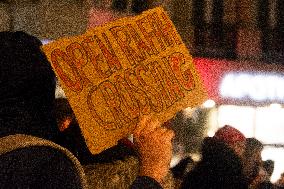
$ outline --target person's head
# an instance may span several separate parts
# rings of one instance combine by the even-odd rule
[[[56,128],[52,126],[56,126],[55,118],[53,114],[55,95],[55,90],[56,84],[55,75],[45,55],[41,50],[41,41],[35,37],[23,32],[0,32],[0,117],[1,127],[0,136],[19,133],[24,134],[29,134],[48,139],[52,139],[56,129]]]
[[[261,153],[263,148],[263,144],[258,140],[255,138],[247,138],[246,141],[246,146],[243,159],[244,167],[244,172],[247,177],[249,181],[251,181],[258,175],[260,167],[262,163]]]
[[[127,13],[128,1],[124,0],[100,0],[95,4],[93,4],[89,12],[88,21],[88,28],[93,28],[107,23],[128,15]]]
[[[263,145],[260,141],[255,138],[247,138],[246,141],[246,146],[244,156],[245,154],[245,158],[248,158],[253,159],[254,162],[257,163],[258,166],[260,166],[262,162],[261,153],[263,149]]]
[[[274,161],[272,160],[267,160],[262,162],[264,163],[262,164],[264,169],[265,169],[266,172],[268,177],[270,178],[274,170]]]
[[[150,8],[151,8],[152,4],[153,4],[153,0],[133,0],[132,2],[132,6],[131,8],[134,13],[138,14]]]
[[[95,4],[94,2],[91,9],[89,12],[88,28],[91,28],[102,25],[109,22],[113,21],[126,16],[140,14],[140,13],[149,9],[155,6],[153,2],[153,0],[132,0],[131,3],[127,0],[97,0]]]
[[[236,154],[240,157],[242,157],[245,149],[246,139],[244,135],[238,130],[231,126],[227,125],[225,125],[225,126],[217,130],[217,131],[213,137],[214,138],[218,140],[222,141],[234,150]]]
[[[276,184],[281,187],[284,187],[284,173],[281,173],[280,178],[278,179]]]

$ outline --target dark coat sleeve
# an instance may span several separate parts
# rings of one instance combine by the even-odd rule
[[[157,181],[150,177],[144,176],[140,176],[138,177],[137,177],[135,181],[133,183],[131,187],[131,189],[162,189],[162,187]]]

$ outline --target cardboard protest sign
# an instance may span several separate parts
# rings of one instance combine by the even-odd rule
[[[155,8],[135,17],[124,18],[108,24],[89,30],[83,35],[69,38],[63,38],[42,47],[57,75],[79,123],[89,149],[94,155],[116,144],[117,141],[131,133],[142,115],[151,114],[162,122],[170,118],[179,110],[188,106],[195,107],[204,101],[206,96],[193,64],[192,59],[170,19],[162,8]]]

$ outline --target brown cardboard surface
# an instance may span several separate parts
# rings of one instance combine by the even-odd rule
[[[204,102],[206,95],[198,75],[192,62],[192,58],[182,41],[173,24],[163,9],[160,7],[144,12],[140,15],[121,19],[89,30],[84,35],[68,38],[63,38],[42,47],[58,77],[75,114],[90,151],[96,154],[116,144],[118,140],[126,136],[132,132],[142,115],[152,115],[162,122],[170,118],[179,110],[186,107],[194,107]]]

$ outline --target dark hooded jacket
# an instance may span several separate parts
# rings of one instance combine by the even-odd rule
[[[224,143],[216,139],[208,137],[204,139],[202,149],[202,159],[191,172],[187,174],[182,184],[182,189],[248,189],[243,173],[241,160],[235,153],[231,148]]]
[[[0,137],[15,134],[27,134],[57,142],[59,131],[54,114],[55,89],[56,85],[55,75],[46,57],[40,48],[42,44],[37,38],[23,32],[0,32]]]

